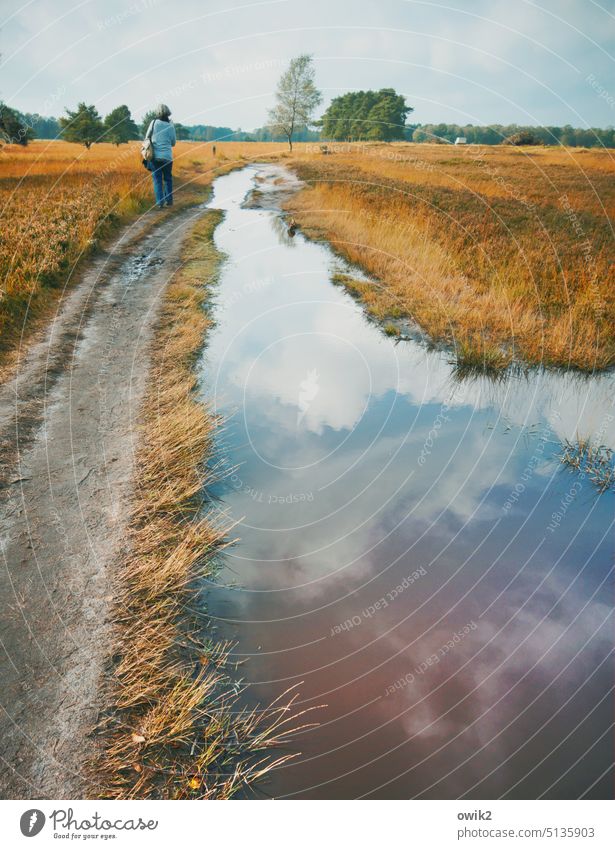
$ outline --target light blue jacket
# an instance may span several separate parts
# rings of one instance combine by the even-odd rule
[[[150,123],[145,137],[149,136],[153,124],[153,132],[151,137],[154,151],[154,160],[173,160],[172,148],[176,145],[176,133],[174,125],[171,121],[164,121],[160,119],[155,119]]]

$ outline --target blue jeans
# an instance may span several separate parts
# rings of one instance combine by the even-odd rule
[[[173,202],[172,160],[154,160],[152,174],[154,187],[155,199],[158,206],[166,205],[171,206]]]

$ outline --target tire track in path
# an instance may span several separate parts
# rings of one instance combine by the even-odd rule
[[[100,682],[109,635],[108,615],[112,570],[123,561],[138,417],[149,368],[148,352],[162,292],[179,265],[182,240],[202,210],[193,208],[170,215],[153,212],[126,229],[107,252],[93,261],[79,282],[63,300],[51,325],[33,340],[12,377],[0,387],[0,755],[2,759],[1,798],[80,798],[88,793],[82,767],[95,742],[91,732],[98,715]],[[152,226],[151,215],[162,216]]]

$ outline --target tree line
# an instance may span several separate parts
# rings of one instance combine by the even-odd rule
[[[66,116],[61,118],[42,116],[37,113],[22,113],[12,109],[0,102],[0,137],[5,144],[25,144],[34,139],[50,140],[61,139],[84,144],[88,149],[93,143],[110,142],[118,145],[143,137],[154,114],[149,111],[138,125],[134,120],[128,107],[124,105],[116,108],[103,119],[94,106],[80,103],[75,111],[66,110]],[[268,125],[249,131],[222,126],[197,124],[188,126],[174,122],[178,139],[206,142],[215,141],[277,142],[287,140],[282,132],[275,133]],[[293,137],[296,141],[305,142],[319,141],[320,131],[304,127],[294,131]]]
[[[526,126],[514,124],[507,125],[495,124],[484,126],[474,125],[440,124],[415,124],[406,127],[404,137],[408,140],[419,143],[427,142],[438,143],[454,142],[458,137],[466,138],[467,143],[490,145],[507,143],[533,145],[539,144],[550,145],[561,145],[573,147],[615,147],[615,128],[575,128],[569,125],[561,126]]]
[[[83,144],[88,149],[95,143],[106,142],[118,145],[142,138],[155,114],[149,111],[138,126],[134,120],[128,106],[124,105],[118,106],[103,118],[94,105],[79,103],[76,110],[66,109],[66,115],[59,118],[47,118],[34,113],[21,113],[8,107],[0,101],[0,134],[4,143],[25,145],[34,138],[49,139],[61,138],[66,141]],[[179,123],[174,123],[178,139],[187,139],[191,137],[188,129]]]
[[[25,145],[34,138],[49,139],[62,138],[67,141],[82,143],[88,148],[95,143],[105,141],[118,145],[139,138],[140,131],[133,119],[129,108],[124,105],[115,108],[103,119],[94,106],[80,103],[75,111],[66,110],[66,116],[58,118],[45,117],[35,113],[21,113],[0,102],[0,132],[5,143]]]

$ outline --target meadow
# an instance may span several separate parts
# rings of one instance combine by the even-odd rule
[[[289,210],[307,235],[330,242],[337,251],[370,272],[372,283],[337,274],[333,281],[357,296],[393,337],[410,321],[434,342],[451,346],[458,365],[501,370],[515,360],[592,370],[615,364],[615,282],[613,275],[614,166],[611,152],[540,148],[524,149],[398,144],[330,145],[326,156],[319,145],[297,144],[291,156],[283,144],[218,143],[215,158],[210,144],[182,142],[177,145],[174,171],[178,206],[203,202],[215,177],[256,160],[274,159],[294,169],[306,184],[289,202]],[[223,258],[213,246],[213,233],[223,214],[212,210],[201,217],[183,247],[182,266],[167,288],[152,343],[150,379],[139,421],[140,433],[129,532],[129,554],[114,576],[112,615],[113,635],[95,756],[88,766],[96,798],[230,798],[288,759],[280,750],[306,721],[296,693],[288,691],[263,710],[242,709],[229,646],[207,636],[207,620],[194,612],[198,580],[214,575],[217,555],[228,544],[230,528],[212,518],[201,493],[216,477],[214,444],[218,420],[195,398],[195,360],[213,320],[206,308]],[[6,147],[0,151],[0,355],[15,352],[24,335],[50,317],[65,287],[78,279],[80,267],[122,226],[146,214],[146,228],[172,212],[154,210],[150,176],[139,162],[139,145],[96,145],[90,150],[64,142],[34,142],[26,148]],[[613,485],[612,453],[587,441],[566,445],[561,462],[586,474],[602,492]]]
[[[388,333],[399,333],[405,321],[417,325],[433,342],[450,345],[460,366],[499,370],[516,361],[592,371],[615,365],[615,285],[614,268],[615,164],[611,150],[567,148],[356,143],[329,144],[326,156],[318,144],[296,144],[291,157],[282,143],[218,143],[215,158],[209,143],[179,142],[174,169],[178,204],[202,201],[214,177],[254,160],[283,159],[307,184],[291,201],[290,210],[308,236],[329,240],[340,254],[364,267],[373,278],[373,285],[350,279],[341,282],[384,322]],[[75,268],[122,225],[146,213],[155,221],[150,176],[140,165],[138,143],[123,145],[98,144],[88,150],[74,143],[37,141],[27,147],[7,146],[0,151],[0,356],[14,349],[26,330],[48,317]]]
[[[50,142],[36,141],[25,147],[11,145],[0,148],[0,357],[13,349],[29,328],[49,316],[63,288],[72,281],[74,269],[122,225],[151,210],[153,203],[151,176],[141,165],[138,142],[123,145],[97,144],[87,151],[83,146],[60,141]],[[203,199],[213,178],[229,169],[245,163],[247,157],[263,156],[281,149],[282,145],[229,143],[214,158],[210,144],[179,142],[176,149],[175,180],[178,204],[193,203]],[[154,221],[158,213],[154,210],[150,213]]]
[[[308,186],[288,206],[296,221],[311,236],[328,240],[346,258],[363,266],[373,277],[374,285],[352,280],[341,281],[393,332],[403,318],[411,318],[433,341],[452,346],[458,365],[498,370],[515,361],[591,371],[615,365],[615,246],[612,222],[615,215],[615,163],[612,151],[560,148],[357,143],[328,145],[328,156],[315,145],[293,159],[293,167]]]

